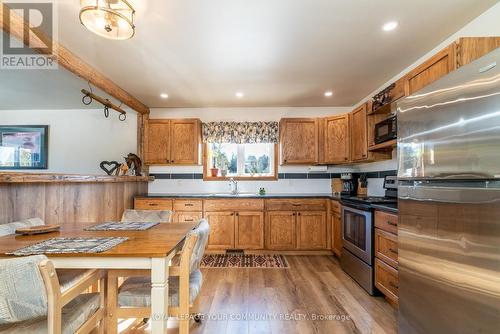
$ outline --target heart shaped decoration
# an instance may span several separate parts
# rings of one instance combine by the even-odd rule
[[[102,161],[100,164],[100,168],[104,170],[108,175],[112,175],[120,165],[117,161]]]

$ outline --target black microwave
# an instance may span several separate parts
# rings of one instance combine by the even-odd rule
[[[397,138],[397,119],[396,115],[394,115],[376,124],[375,125],[375,144],[379,144]]]

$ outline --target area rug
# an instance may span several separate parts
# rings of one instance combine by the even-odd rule
[[[243,254],[207,254],[203,256],[201,266],[207,268],[272,268],[281,269],[288,268],[289,266],[287,261],[283,255],[265,255]]]

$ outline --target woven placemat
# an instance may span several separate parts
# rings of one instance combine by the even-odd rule
[[[147,230],[161,223],[159,222],[107,222],[101,223],[96,225],[85,228],[84,230],[89,231],[142,231]]]
[[[123,242],[129,239],[128,237],[76,237],[74,238],[53,238],[28,246],[18,249],[13,252],[7,254],[22,256],[44,254],[55,254],[78,253],[100,253],[106,251]]]

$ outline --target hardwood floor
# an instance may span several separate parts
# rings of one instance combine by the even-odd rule
[[[192,323],[191,333],[200,334],[234,334],[238,333],[259,334],[301,334],[314,333],[319,334],[336,333],[397,333],[397,311],[393,308],[381,297],[371,297],[363,290],[346,274],[341,269],[337,259],[332,256],[287,256],[290,265],[290,269],[203,269],[204,283],[200,297],[201,311],[207,318],[200,324]],[[149,333],[149,326],[133,320],[130,326],[125,320],[121,325],[123,334],[138,334]],[[240,319],[244,316],[259,316],[261,319]],[[314,316],[332,317],[331,319],[313,320]],[[177,329],[173,328],[169,333],[177,333]]]

